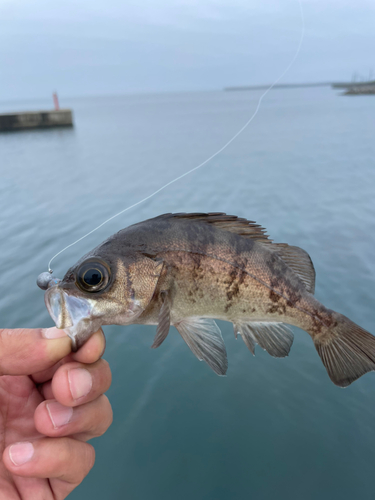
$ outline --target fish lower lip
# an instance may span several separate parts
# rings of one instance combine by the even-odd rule
[[[64,328],[64,326],[72,326],[72,322],[67,320],[67,318],[64,318],[64,309],[65,311],[64,302],[64,297],[63,292],[56,287],[52,287],[46,290],[45,297],[45,303],[49,313],[58,328]]]
[[[69,295],[56,286],[54,286],[47,290],[45,294],[45,302],[50,315],[54,321],[57,327],[62,329],[74,327],[77,324],[84,319],[89,319],[92,315],[93,307],[88,300]]]

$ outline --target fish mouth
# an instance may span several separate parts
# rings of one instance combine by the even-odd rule
[[[79,298],[68,294],[57,285],[48,289],[45,294],[45,300],[46,306],[51,317],[55,323],[57,328],[63,329],[72,340],[72,350],[76,351],[80,347],[90,338],[92,334],[100,328],[101,324],[99,319],[95,318],[94,309],[95,303],[89,299]]]

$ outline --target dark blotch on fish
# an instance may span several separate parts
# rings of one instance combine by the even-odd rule
[[[233,322],[235,335],[240,334],[253,355],[257,344],[275,357],[287,357],[294,338],[286,324],[298,326],[310,335],[332,381],[339,386],[345,387],[364,374],[375,369],[375,337],[342,315],[326,308],[314,298],[315,272],[309,255],[298,247],[271,242],[266,233],[265,229],[251,221],[222,213],[166,214],[131,226],[117,233],[79,260],[77,264],[68,270],[63,280],[53,282],[44,275],[39,279],[41,287],[47,289],[45,298],[48,309],[58,328],[65,328],[78,349],[100,326],[108,324],[158,324],[153,347],[158,347],[164,342],[173,324],[197,358],[205,361],[218,375],[225,375],[227,368],[227,357],[224,343],[214,318]],[[95,276],[95,287],[85,281],[86,276]]]

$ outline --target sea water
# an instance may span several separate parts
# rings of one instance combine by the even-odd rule
[[[368,374],[345,390],[332,385],[308,334],[294,327],[295,341],[288,359],[274,359],[257,347],[254,358],[240,338],[235,341],[230,323],[219,322],[228,351],[229,367],[227,377],[219,377],[196,359],[173,327],[160,349],[151,350],[155,326],[104,327],[108,344],[105,355],[112,368],[113,382],[108,394],[114,410],[114,424],[103,437],[92,441],[97,453],[96,466],[70,499],[188,500],[292,500],[373,499],[375,455],[375,374]],[[58,278],[87,251],[123,227],[163,213],[220,211],[257,221],[265,227],[273,240],[300,246],[310,253],[317,272],[316,296],[324,305],[342,313],[375,335],[374,289],[375,285],[375,139],[375,96],[344,97],[328,88],[272,90],[267,96],[256,119],[242,135],[210,163],[133,210],[117,218],[58,257],[52,265]],[[0,134],[0,315],[2,328],[53,326],[43,302],[43,292],[36,287],[35,278],[46,269],[49,259],[61,248],[74,241],[113,214],[143,198],[173,178],[198,165],[230,139],[254,112],[260,92],[206,92],[61,99],[63,106],[73,108],[75,128],[24,131]],[[0,103],[0,112],[50,108],[50,102]]]

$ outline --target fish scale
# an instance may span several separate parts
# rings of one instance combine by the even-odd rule
[[[345,387],[367,372],[375,369],[375,338],[343,315],[326,308],[313,296],[315,285],[315,270],[309,255],[299,247],[275,243],[268,237],[264,228],[252,221],[221,213],[197,214],[165,214],[136,224],[118,232],[79,260],[76,265],[68,270],[63,280],[41,276],[38,284],[47,289],[45,299],[47,307],[58,328],[64,328],[72,339],[75,350],[84,343],[100,326],[110,324],[158,324],[153,347],[159,347],[167,338],[171,324],[175,327],[197,358],[205,361],[218,375],[225,375],[228,366],[226,350],[220,331],[214,319],[233,322],[235,335],[240,334],[253,355],[257,344],[275,357],[287,357],[294,338],[287,325],[294,325],[306,331],[311,337],[332,381],[341,387]]]

